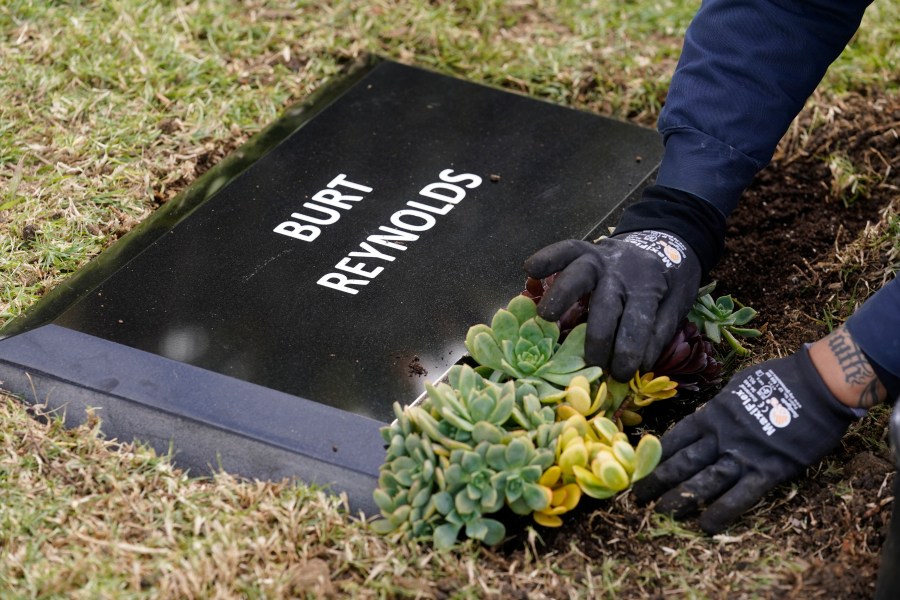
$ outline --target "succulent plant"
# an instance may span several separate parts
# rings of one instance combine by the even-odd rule
[[[435,452],[429,439],[413,431],[413,425],[408,415],[401,410],[399,404],[395,403],[394,410],[397,417],[393,424],[382,429],[381,433],[388,445],[385,463],[380,467],[378,487],[372,495],[384,518],[372,524],[375,530],[384,533],[399,531],[413,538],[430,536],[438,516],[434,502],[433,493],[443,487],[442,461]]]
[[[579,414],[568,419],[558,441],[556,466],[563,484],[575,482],[584,494],[599,499],[608,498],[627,488],[634,482],[647,475],[658,464],[661,454],[661,447],[657,438],[651,435],[644,435],[636,448],[631,446],[626,435],[620,431],[613,421],[602,416],[598,416],[589,421]],[[551,508],[564,503],[566,497],[559,497],[555,503],[551,498]],[[556,519],[545,518],[555,514],[551,513],[538,518],[556,524]],[[555,481],[555,474],[548,473],[544,483]]]
[[[554,458],[554,452],[546,448],[536,448],[528,436],[519,436],[510,441],[508,445],[493,445],[486,450],[486,463],[497,472],[492,481],[496,489],[501,493],[512,510],[518,514],[526,515],[536,510],[542,510],[548,507],[551,499],[551,490],[539,484],[542,473],[552,465]]]
[[[604,417],[595,417],[590,423],[599,436],[600,442],[586,444],[587,454],[586,465],[579,461],[571,466],[576,481],[584,493],[592,497],[600,499],[608,498],[625,489],[651,472],[659,462],[661,455],[661,446],[658,439],[651,435],[643,435],[636,448],[631,446],[626,435],[619,431],[615,423]]]
[[[506,310],[500,310],[495,314],[490,327],[484,324],[476,325],[469,329],[465,344],[472,357],[480,364],[491,369],[498,374],[516,379],[520,385],[526,383],[533,385],[540,399],[544,401],[561,398],[565,393],[564,389],[575,376],[582,375],[590,381],[596,380],[603,372],[597,367],[587,367],[584,358],[585,325],[580,325],[573,330],[562,344],[558,342],[560,335],[558,326],[537,316],[535,303],[521,295],[511,300]]]
[[[557,418],[564,421],[578,415],[589,419],[596,416],[603,416],[617,424],[619,431],[626,426],[635,426],[641,422],[642,418],[637,411],[655,401],[673,397],[676,393],[677,382],[672,381],[667,377],[654,377],[653,373],[644,374],[636,373],[633,379],[626,383],[618,382],[608,378],[598,384],[595,393],[584,379],[575,378],[567,388],[565,397],[557,406]]]
[[[697,300],[688,314],[688,319],[700,328],[707,337],[714,343],[720,343],[723,337],[735,352],[744,356],[749,351],[741,345],[735,336],[752,338],[760,336],[761,332],[755,329],[742,327],[755,317],[756,311],[750,307],[745,306],[735,311],[735,303],[731,296],[722,296],[714,301],[711,294],[717,284],[713,282],[699,291]]]
[[[448,373],[448,383],[440,383],[436,386],[426,382],[427,402],[411,411],[412,419],[433,441],[440,443],[449,449],[470,449],[476,444],[482,441],[500,442],[506,432],[503,427],[512,415],[516,405],[516,388],[513,380],[502,384],[490,381],[484,378],[467,365],[455,365]]]
[[[467,538],[479,540],[488,545],[494,545],[500,542],[505,535],[505,528],[502,523],[494,519],[488,518],[478,511],[466,512],[459,511],[452,495],[447,492],[441,492],[435,495],[435,504],[438,514],[442,516],[442,523],[434,529],[433,538],[435,546],[440,549],[449,549],[456,543],[459,534],[464,528]]]
[[[493,545],[506,534],[501,522],[485,517],[506,505],[521,514],[547,509],[553,498],[553,491],[540,484],[540,478],[555,458],[556,439],[564,424],[556,422],[553,409],[539,402],[533,387],[521,386],[518,390],[512,380],[502,384],[486,380],[467,366],[458,366],[448,374],[448,382],[429,387],[429,392],[421,405],[402,409],[395,403],[396,421],[381,430],[387,446],[386,459],[380,470],[378,487],[372,494],[384,518],[371,524],[374,530],[384,533],[397,532],[411,538],[430,538],[440,548],[452,546],[462,531],[469,537]]]
[[[587,321],[589,305],[590,294],[585,294],[563,313],[557,322],[560,332],[560,339],[564,339],[576,326]],[[552,286],[559,274],[555,273],[543,279],[539,279],[528,277],[526,281],[526,287],[522,295],[533,300],[535,304],[539,303],[545,293]]]
[[[652,368],[652,372],[667,376],[678,383],[678,391],[698,391],[720,383],[722,364],[714,357],[712,344],[702,336],[696,324],[686,319],[682,323],[673,338],[661,353],[659,358]]]
[[[584,376],[576,376],[572,380],[566,389],[565,396],[557,406],[557,416],[564,421],[570,417],[579,414],[585,417],[592,416],[605,406],[605,402],[607,398],[607,388],[605,382],[600,383],[597,392],[592,396],[591,383]]]
[[[553,465],[546,470],[539,481],[541,485],[551,490],[551,498],[549,506],[544,509],[534,511],[533,516],[536,523],[546,527],[560,527],[563,523],[560,516],[574,509],[578,504],[583,494],[577,483],[567,483],[562,476],[562,469],[557,465]]]
[[[637,407],[644,407],[656,401],[670,398],[676,395],[677,382],[673,381],[668,376],[654,376],[654,372],[649,372],[644,374],[636,373],[629,383],[629,387],[631,391],[631,396],[630,400],[633,405]]]
[[[516,386],[516,405],[512,413],[512,420],[525,431],[537,433],[539,428],[544,425],[553,426],[556,422],[556,414],[552,407],[541,403],[536,389],[533,385],[527,383]],[[546,443],[540,446],[545,447]]]
[[[461,450],[454,450],[451,454],[448,466],[445,471],[446,486],[454,496],[454,503],[457,510],[462,514],[467,514],[472,512],[487,513],[494,513],[502,507],[504,498],[493,483],[493,477],[498,473],[488,466],[485,456],[492,445],[488,442],[480,442],[473,451]]]

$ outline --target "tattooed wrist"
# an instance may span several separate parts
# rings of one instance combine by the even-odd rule
[[[810,350],[811,359],[828,387],[839,401],[850,407],[868,409],[886,399],[886,390],[879,380],[867,357],[853,340],[849,332],[844,327],[840,327],[813,345]]]
[[[844,380],[848,385],[867,386],[875,377],[875,373],[864,354],[854,342],[845,328],[840,327],[825,338],[829,348],[836,358]]]

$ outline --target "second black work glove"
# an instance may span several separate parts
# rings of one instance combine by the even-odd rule
[[[554,322],[583,295],[591,293],[584,357],[588,362],[608,370],[615,380],[628,381],[639,368],[650,370],[664,345],[670,341],[677,326],[695,301],[700,281],[700,265],[691,248],[675,235],[660,231],[634,231],[602,240],[596,244],[575,240],[562,241],[542,249],[525,261],[525,271],[532,277],[541,278],[560,272],[552,287],[545,293],[538,307],[539,316]]]
[[[700,527],[709,534],[718,533],[756,503],[769,489],[800,474],[835,448],[855,415],[831,394],[811,362],[807,348],[789,357],[768,361],[735,374],[725,388],[705,406],[681,421],[661,439],[663,449],[662,462],[650,475],[635,484],[634,492],[640,503],[661,497],[655,509],[680,518],[705,508],[700,518]]]

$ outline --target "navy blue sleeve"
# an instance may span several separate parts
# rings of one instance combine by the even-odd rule
[[[769,162],[776,146],[819,82],[858,28],[864,12],[872,0],[706,0],[686,32],[683,50],[658,124],[666,149],[657,184],[690,193],[713,204],[727,217],[756,173]]]
[[[877,375],[888,391],[888,400],[896,402],[900,396],[900,279],[895,278],[864,303],[844,324],[854,341],[869,359]]]
[[[769,162],[776,146],[825,73],[858,28],[869,0],[705,0],[687,31],[682,52],[658,124],[666,148],[656,183],[712,205],[725,218],[730,214],[757,172]],[[694,249],[699,255],[722,246],[722,240],[709,237],[724,236],[724,227],[698,229],[694,221],[674,215],[669,230],[683,238],[706,239]],[[628,230],[641,229],[648,208],[639,203],[627,211],[623,220]],[[702,256],[706,264],[716,264],[719,255]],[[665,204],[650,211],[655,215],[666,212]]]

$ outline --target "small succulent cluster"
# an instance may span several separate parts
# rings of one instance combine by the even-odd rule
[[[643,420],[638,411],[656,401],[672,398],[676,395],[678,384],[667,376],[656,376],[650,372],[645,374],[637,373],[629,382],[624,383],[608,378],[593,385],[584,377],[573,378],[556,410],[558,419],[565,420],[575,416],[590,419],[601,417],[613,423],[619,431],[623,431],[625,426],[636,426]]]
[[[741,345],[736,336],[751,338],[759,337],[762,333],[755,329],[742,327],[755,317],[756,312],[753,308],[746,306],[742,307],[735,311],[735,303],[731,296],[722,296],[714,301],[711,295],[717,283],[713,282],[699,290],[697,301],[688,314],[688,319],[698,327],[713,343],[719,343],[724,339],[735,352],[742,355],[747,354],[748,350]]]
[[[398,531],[412,538],[432,538],[438,548],[452,547],[462,530],[470,538],[496,545],[506,533],[503,524],[487,516],[507,506],[515,513],[525,515],[548,508],[553,498],[552,490],[540,481],[555,459],[555,443],[562,429],[551,407],[541,405],[533,386],[526,384],[517,387],[513,380],[497,383],[483,377],[468,365],[456,365],[449,371],[447,383],[426,384],[427,395],[422,404],[402,409],[395,403],[396,421],[381,431],[388,446],[374,498],[384,518],[373,525],[381,532]]]
[[[465,344],[479,366],[457,365],[450,369],[446,381],[427,385],[423,403],[402,409],[395,404],[396,421],[381,430],[388,449],[374,496],[383,518],[372,525],[383,533],[397,532],[409,538],[430,539],[439,549],[453,546],[461,534],[489,545],[498,543],[505,535],[505,525],[490,516],[505,507],[519,515],[532,515],[538,524],[559,527],[562,514],[575,508],[584,493],[596,497],[601,486],[610,483],[609,473],[626,474],[611,483],[620,491],[652,469],[659,457],[648,450],[638,453],[623,433],[612,439],[591,432],[583,411],[591,408],[602,385],[600,368],[586,366],[584,359],[584,325],[576,326],[564,342],[559,343],[559,327],[538,317],[533,301],[520,295],[495,315],[490,326],[480,324],[469,329]],[[580,482],[569,463],[563,466],[561,439],[571,443],[573,434],[566,431],[576,431],[589,450],[579,468],[584,470]],[[636,396],[626,384],[616,409],[628,398],[648,398],[663,391],[644,387],[648,395]],[[573,403],[583,410],[564,418]],[[614,402],[600,403],[594,412],[613,407]],[[616,468],[606,465],[610,456],[619,461]],[[609,428],[600,424],[600,414],[590,427]],[[592,394],[595,399],[582,406],[584,397]],[[644,443],[645,448],[659,447],[657,443]]]
[[[604,377],[600,368],[587,365],[584,358],[585,323],[573,323],[563,340],[560,324],[548,322],[536,314],[537,291],[517,297],[495,314],[490,325],[480,324],[469,328],[465,344],[476,366],[454,365],[444,382],[427,385],[423,402],[409,407],[394,406],[396,421],[381,430],[388,449],[374,496],[383,518],[372,524],[377,531],[432,541],[437,548],[451,548],[462,535],[493,546],[506,535],[504,523],[491,516],[505,507],[519,515],[531,515],[540,526],[560,527],[563,515],[576,507],[584,495],[603,500],[625,490],[654,469],[662,454],[658,438],[645,434],[634,447],[623,429],[641,423],[640,410],[655,402],[673,397],[680,390],[699,390],[718,382],[721,365],[714,357],[712,345],[702,332],[716,331],[729,340],[750,330],[737,329],[753,316],[747,308],[726,316],[727,302],[720,298],[712,310],[704,300],[710,290],[703,290],[693,312],[714,315],[701,324],[686,319],[650,373],[636,373],[628,383]],[[580,320],[587,314],[585,308],[571,311]]]
[[[670,342],[663,349],[652,369],[654,373],[664,374],[677,383],[679,392],[698,392],[721,383],[722,363],[716,359],[712,343],[700,331],[696,324],[685,319]]]
[[[557,465],[562,486],[576,484],[581,492],[596,499],[606,499],[628,488],[635,482],[649,474],[659,462],[662,450],[659,439],[651,435],[643,436],[636,448],[631,445],[626,434],[620,431],[614,422],[603,416],[596,416],[589,421],[580,415],[575,415],[566,420],[557,445]],[[562,524],[557,514],[536,513],[535,518],[539,523],[550,526],[558,526]]]

